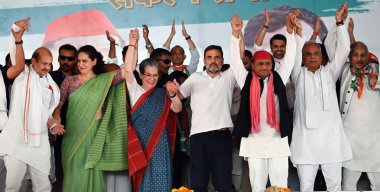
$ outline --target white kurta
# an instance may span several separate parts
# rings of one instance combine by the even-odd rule
[[[40,139],[39,146],[33,146],[30,144],[31,140],[28,142],[24,142],[23,119],[25,101],[26,87],[29,68],[25,66],[25,70],[16,78],[12,87],[11,104],[9,116],[9,120],[3,131],[0,135],[0,155],[10,155],[14,158],[16,158],[24,162],[30,166],[37,169],[47,175],[49,174],[50,168],[50,146],[48,138],[47,121],[49,117],[53,112],[55,108],[58,104],[60,95],[59,88],[52,79],[49,74],[41,79],[31,66],[30,79],[31,84],[30,91],[31,98],[30,103],[30,113],[32,117],[36,117],[37,114],[41,119]],[[33,126],[33,122],[34,118],[30,118],[29,126]]]
[[[364,78],[364,86],[362,95],[360,99],[358,99],[358,93],[351,88],[351,82],[355,77],[349,68],[349,63],[347,63],[344,69],[341,77],[340,100],[340,106],[344,129],[352,148],[353,159],[343,163],[343,167],[356,171],[365,172],[380,172],[380,120],[379,116],[380,110],[380,92],[378,88],[374,90],[369,88],[368,77]]]
[[[240,146],[240,156],[252,158],[277,158],[290,156],[290,150],[287,137],[281,138],[280,132],[266,124],[267,117],[266,102],[268,77],[264,81],[263,91],[260,98],[260,133],[250,133],[248,137],[242,138]],[[288,41],[284,58],[280,68],[276,70],[285,84],[288,80],[293,67],[296,53],[296,44],[294,34],[286,34],[287,39]],[[241,89],[244,85],[246,77],[248,73],[245,69],[239,55],[239,40],[232,35],[230,48],[231,68],[233,71],[238,84]],[[278,120],[280,123],[279,100],[276,94],[275,96],[276,111]]]
[[[340,26],[333,31],[328,32],[337,33],[338,42],[335,57],[325,66],[321,66],[314,74],[301,66],[301,50],[298,50],[298,57],[292,72],[292,81],[294,82],[296,91],[296,97],[294,109],[294,119],[293,134],[291,146],[291,150],[292,154],[291,159],[294,164],[322,164],[343,162],[352,159],[351,148],[343,129],[335,88],[335,83],[339,76],[343,65],[350,51],[348,32],[344,26]],[[313,118],[317,119],[316,127],[312,128],[307,126],[306,121],[306,107],[305,96],[306,92],[305,86],[312,90],[312,95],[311,103],[314,108]],[[305,79],[313,79],[312,84],[305,85]],[[328,111],[324,107],[324,103],[323,98],[329,104]],[[298,44],[303,45],[305,40],[297,39]],[[324,86],[320,85],[325,82]],[[323,91],[323,87],[327,88]],[[323,97],[325,93],[326,98]]]

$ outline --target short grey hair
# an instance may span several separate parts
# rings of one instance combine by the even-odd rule
[[[147,66],[156,67],[158,68],[159,64],[155,59],[148,58],[144,60],[140,63],[139,68],[140,74],[144,74],[145,73],[145,69]]]

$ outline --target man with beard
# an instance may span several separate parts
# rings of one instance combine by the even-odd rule
[[[73,75],[74,67],[76,67],[76,57],[77,49],[73,46],[69,44],[64,44],[59,49],[59,53],[58,60],[60,67],[58,70],[50,72],[51,77],[55,81],[58,86],[60,86],[65,78],[69,76]],[[61,160],[61,147],[63,136],[57,136],[55,141],[53,144],[54,148],[55,172],[55,177],[56,181],[53,184],[53,191],[61,191],[63,178],[63,170]],[[65,126],[68,103],[66,102],[63,106],[61,112],[62,116],[61,122]]]
[[[222,192],[228,191],[231,186],[232,173],[232,137],[228,128],[233,126],[231,118],[231,110],[233,90],[236,85],[236,81],[231,70],[222,71],[222,66],[224,62],[222,47],[215,45],[209,45],[204,52],[204,62],[206,69],[202,72],[194,72],[180,87],[180,98],[185,98],[191,96],[191,101],[192,117],[190,135],[190,165],[191,169],[190,172],[191,188],[195,191],[203,192],[207,191],[208,182],[211,174],[215,190]]]
[[[351,45],[351,51],[349,55],[350,63],[345,64],[340,80],[340,110],[342,117],[344,129],[352,148],[353,158],[343,163],[343,179],[342,186],[344,191],[356,191],[358,181],[363,172],[366,172],[371,184],[371,190],[375,191],[380,190],[380,140],[378,139],[380,135],[380,120],[378,117],[380,110],[380,95],[379,90],[380,86],[378,81],[379,67],[379,63],[371,63],[368,61],[369,55],[367,46],[361,42],[356,42]]]

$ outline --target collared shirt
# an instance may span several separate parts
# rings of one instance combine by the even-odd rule
[[[232,70],[227,70],[212,78],[206,71],[193,73],[180,87],[180,92],[185,98],[191,95],[191,104],[190,104],[192,111],[191,130],[190,135],[231,127],[233,126],[231,118],[231,109],[233,92],[236,82]]]

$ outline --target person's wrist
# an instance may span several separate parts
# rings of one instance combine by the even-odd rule
[[[23,44],[23,40],[21,39],[17,40],[15,40],[15,44],[18,45]]]
[[[269,24],[264,24],[263,27],[263,29],[268,29],[269,28]]]
[[[173,98],[177,96],[177,93],[173,93],[175,94],[170,94],[170,98]]]
[[[187,40],[191,39],[191,36],[189,35],[188,34],[185,38],[185,40]]]
[[[338,21],[340,20],[337,20],[336,25],[339,26],[344,25],[344,21],[342,20]]]

